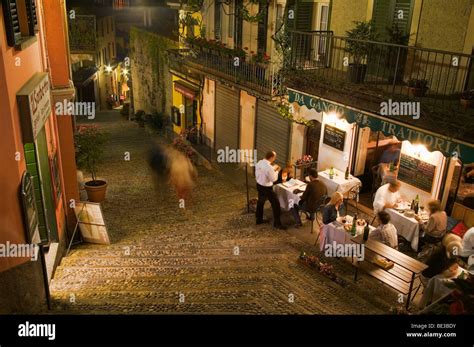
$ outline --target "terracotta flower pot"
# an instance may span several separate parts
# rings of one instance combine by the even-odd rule
[[[409,96],[412,97],[424,97],[428,89],[429,88],[408,87]]]
[[[461,106],[466,109],[472,108],[473,104],[472,100],[468,99],[461,98],[460,101]]]
[[[105,181],[99,180],[95,180],[97,181],[89,181],[85,183],[85,188],[87,192],[88,198],[89,201],[94,202],[101,202],[105,200],[107,184]]]

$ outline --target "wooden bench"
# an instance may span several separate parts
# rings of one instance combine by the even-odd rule
[[[425,264],[402,253],[378,241],[372,240],[363,241],[362,234],[351,239],[354,243],[364,244],[364,252],[365,256],[363,261],[359,261],[353,262],[355,269],[354,281],[357,281],[358,270],[359,268],[403,294],[408,296],[406,307],[408,310],[412,297],[412,293],[415,289],[414,282],[428,266]],[[372,263],[376,256],[381,256],[393,262],[394,266],[389,269],[384,269]],[[416,289],[415,296],[421,284],[421,282]]]

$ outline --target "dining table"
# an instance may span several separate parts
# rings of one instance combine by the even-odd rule
[[[320,229],[319,239],[319,243],[320,251],[324,251],[326,245],[335,243],[338,244],[349,244],[354,242],[350,239],[354,237],[350,232],[345,230],[342,221],[345,220],[347,224],[351,224],[353,220],[353,217],[349,215],[342,217],[340,217],[335,221],[331,223],[323,225]],[[356,235],[362,235],[364,230],[364,226],[356,225]],[[375,227],[369,225],[370,231],[374,231]]]
[[[397,234],[402,237],[406,239],[410,243],[411,247],[414,251],[418,251],[419,242],[420,234],[420,224],[416,218],[411,216],[407,215],[406,211],[410,209],[410,205],[407,201],[402,201],[395,206],[395,208],[387,208],[386,211],[391,217],[391,222],[397,230]],[[419,215],[422,221],[423,222],[427,222],[429,217],[426,211],[419,211]]]
[[[323,182],[327,188],[329,198],[337,191],[345,195],[352,189],[357,186],[362,186],[362,182],[356,177],[350,174],[347,180],[345,178],[345,173],[339,170],[334,168],[334,175],[331,179],[329,169],[322,171],[318,172],[318,176],[319,180]]]
[[[297,179],[291,179],[287,182],[281,183],[273,186],[273,190],[277,196],[280,206],[283,211],[289,211],[293,206],[298,204],[304,191],[306,190],[307,183]],[[297,188],[300,192],[298,193],[293,193]]]

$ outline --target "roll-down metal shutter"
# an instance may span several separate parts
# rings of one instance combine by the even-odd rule
[[[258,159],[262,159],[268,151],[274,150],[277,154],[277,158],[276,162],[281,166],[285,165],[289,157],[290,129],[291,123],[283,118],[281,116],[276,108],[258,99],[256,122],[256,146]]]
[[[239,141],[238,142],[239,134],[239,113],[240,108],[239,97],[239,90],[233,90],[220,84],[217,84],[216,89],[216,106],[215,110],[216,126],[215,138],[216,144],[215,150],[223,149],[227,146],[231,149],[238,149]]]

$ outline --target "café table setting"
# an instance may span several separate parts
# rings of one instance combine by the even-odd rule
[[[289,211],[293,206],[298,204],[303,193],[306,188],[306,183],[300,180],[296,179],[291,179],[287,182],[281,183],[273,186],[274,191],[279,201],[281,209],[285,211]],[[298,189],[300,192],[295,194],[294,191]]]
[[[390,215],[391,219],[391,223],[396,227],[398,235],[403,237],[411,243],[411,247],[414,251],[418,250],[419,239],[420,235],[420,226],[418,221],[415,217],[415,212],[411,208],[411,204],[405,201],[401,201],[393,208],[386,209],[386,212]],[[424,224],[427,222],[429,218],[428,213],[423,209],[419,209],[418,216]]]
[[[323,251],[326,244],[332,244],[334,241],[337,244],[348,244],[354,242],[350,239],[354,237],[351,233],[351,229],[354,216],[347,215],[342,217],[338,217],[337,220],[331,223],[323,225],[320,230],[319,239],[319,246],[321,251]],[[365,226],[368,222],[362,219],[358,219],[356,222],[356,234],[355,236],[363,234]],[[374,230],[375,228],[369,225],[370,231]]]
[[[323,182],[326,186],[328,191],[328,196],[331,196],[334,192],[338,191],[344,195],[350,191],[353,188],[357,186],[362,186],[362,182],[356,177],[349,175],[349,177],[346,181],[345,177],[345,173],[337,169],[333,168],[334,174],[332,179],[330,173],[330,169],[325,170],[318,173],[319,180]]]

